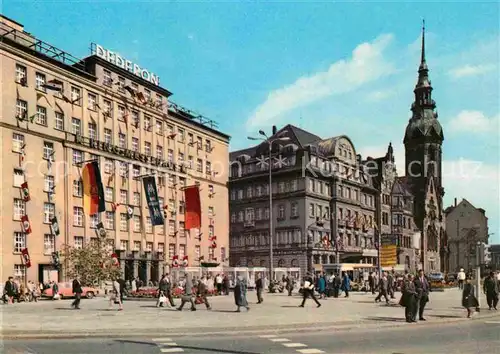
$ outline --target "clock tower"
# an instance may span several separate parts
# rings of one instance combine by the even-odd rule
[[[412,115],[408,123],[404,137],[405,153],[405,173],[414,197],[414,220],[417,227],[422,233],[421,238],[421,263],[425,271],[440,270],[440,251],[443,246],[440,241],[444,236],[444,229],[442,225],[443,206],[442,199],[444,195],[444,189],[442,185],[442,144],[444,139],[443,130],[438,120],[438,115],[435,110],[436,104],[432,97],[432,89],[425,53],[425,22],[422,31],[421,58],[418,73],[418,77],[414,92],[414,101],[411,106]],[[431,209],[436,212],[429,212]]]

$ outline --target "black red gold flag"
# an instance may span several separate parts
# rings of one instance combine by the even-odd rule
[[[84,206],[88,215],[94,215],[100,212],[104,212],[106,209],[105,204],[103,184],[102,183],[99,166],[97,161],[93,161],[86,164],[83,169],[82,174],[83,187],[84,195]]]

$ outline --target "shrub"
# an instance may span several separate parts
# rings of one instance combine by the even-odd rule
[[[133,298],[156,298],[158,295],[158,289],[156,288],[143,288],[138,290],[129,292],[128,297]],[[184,292],[183,288],[179,287],[175,287],[172,291],[172,295],[174,298],[178,298],[182,296]],[[212,291],[207,292],[208,297],[209,296],[216,296],[217,294],[215,289]],[[194,287],[193,288],[192,293],[196,295],[197,289],[198,288]]]

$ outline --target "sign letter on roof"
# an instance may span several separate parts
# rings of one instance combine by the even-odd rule
[[[137,76],[158,86],[159,84],[159,77],[155,74],[124,58],[117,53],[104,48],[100,45],[96,44],[95,47],[95,54],[99,57],[115,65],[132,73]]]

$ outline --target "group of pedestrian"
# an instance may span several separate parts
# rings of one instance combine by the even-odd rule
[[[419,321],[426,321],[424,315],[425,307],[429,300],[430,284],[424,274],[424,270],[419,270],[417,278],[412,274],[408,274],[406,278],[404,279],[402,289],[402,296],[399,303],[401,306],[405,307],[405,316],[406,322],[411,323],[417,322],[417,314]]]

